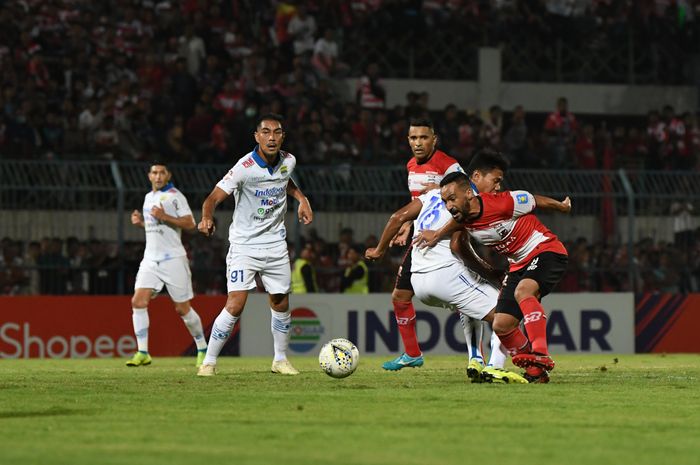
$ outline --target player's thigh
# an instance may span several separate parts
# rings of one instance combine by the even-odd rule
[[[445,300],[446,296],[440,294],[436,288],[436,285],[439,281],[439,275],[434,272],[428,272],[424,273],[411,273],[411,284],[416,297],[424,304],[435,307],[439,307],[450,308],[448,302]],[[393,291],[396,292],[397,288]]]
[[[159,292],[162,290],[164,283],[159,274],[158,266],[157,262],[151,260],[143,259],[139,266],[134,285],[135,291],[139,289],[148,289],[152,291]]]
[[[409,246],[405,254],[401,265],[398,270],[394,287],[394,291],[392,294],[392,299],[401,301],[410,300],[410,298],[414,292],[412,285],[411,275],[412,253],[412,247]]]
[[[246,250],[241,246],[232,244],[229,249],[226,259],[226,270],[227,292],[244,291],[248,291],[256,287],[255,280],[255,274],[261,270],[265,263],[255,254],[255,249],[250,249]]]
[[[471,270],[463,266],[455,265],[450,270],[452,277],[448,288],[451,295],[450,299],[455,308],[462,314],[478,320],[483,320],[496,306],[498,298],[498,290],[486,280]],[[445,275],[442,280],[446,282],[449,276]]]
[[[263,284],[267,293],[273,295],[289,294],[291,291],[291,267],[286,243],[271,246],[267,251],[266,264],[259,274]]]
[[[191,300],[194,296],[192,285],[191,273],[187,259],[187,257],[183,256],[160,262],[159,267],[160,275],[164,283],[173,302],[178,303],[183,303]]]
[[[528,279],[536,282],[539,288],[539,297],[540,299],[550,293],[563,277],[566,272],[568,261],[568,256],[551,252],[544,252],[533,258],[530,262],[524,269],[522,279]]]
[[[499,294],[496,309],[496,321],[499,313],[508,314],[519,321],[523,318],[523,314],[515,297],[515,291],[524,272],[522,269],[513,272],[509,272],[505,277]]]

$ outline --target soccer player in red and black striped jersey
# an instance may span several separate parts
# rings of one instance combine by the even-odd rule
[[[408,140],[413,156],[407,163],[408,179],[408,187],[413,200],[431,186],[436,187],[446,174],[463,171],[457,160],[436,148],[437,138],[431,121],[426,119],[413,119],[409,127]],[[405,352],[395,359],[382,364],[384,369],[394,371],[407,367],[421,367],[424,362],[417,338],[415,327],[416,312],[412,302],[414,292],[411,282],[411,247],[409,246],[398,272],[392,296],[392,302],[397,323],[404,347]],[[482,322],[477,320],[462,320],[471,358],[478,356],[483,367],[483,357],[480,352],[482,331]],[[412,235],[412,221],[407,221],[390,244],[405,246]],[[502,172],[497,183],[492,182],[493,176],[484,180],[484,189],[493,191],[500,180]]]
[[[541,223],[533,213],[533,209],[552,210],[567,213],[572,209],[570,198],[560,201],[522,191],[507,191],[493,194],[485,193],[475,195],[466,176],[458,172],[444,177],[440,184],[442,198],[453,217],[458,223],[462,223],[467,231],[480,242],[507,257],[510,264],[509,271],[504,280],[497,304],[493,328],[511,355],[514,364],[526,369],[526,378],[531,382],[549,382],[548,372],[556,366],[548,352],[546,333],[546,318],[540,299],[548,294],[560,280],[565,272],[568,258],[566,248],[553,233]],[[524,321],[528,337],[519,329],[520,320]]]

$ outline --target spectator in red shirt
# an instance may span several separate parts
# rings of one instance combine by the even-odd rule
[[[544,128],[549,137],[548,144],[550,151],[550,164],[555,168],[567,168],[571,163],[571,152],[578,127],[577,121],[574,115],[568,111],[568,100],[564,97],[560,97],[557,101],[557,110],[548,115]]]

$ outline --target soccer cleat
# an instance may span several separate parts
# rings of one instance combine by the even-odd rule
[[[403,369],[401,368],[409,367],[413,368],[422,366],[424,364],[424,360],[422,354],[417,357],[412,357],[404,353],[393,360],[389,361],[383,363],[382,368],[389,371],[397,371]]]
[[[152,358],[148,353],[140,352],[136,352],[133,357],[126,362],[126,366],[133,367],[150,365],[152,362]]]
[[[483,361],[479,358],[471,358],[467,366],[466,371],[467,376],[471,381],[473,383],[482,383],[481,374],[482,370],[484,370],[484,365]]]
[[[534,366],[526,368],[526,373],[522,376],[531,384],[536,384],[538,383],[545,384],[549,382],[549,377],[548,372],[541,368]]]
[[[199,368],[197,374],[197,376],[208,377],[215,376],[217,373],[216,365],[202,364]]]
[[[202,366],[204,359],[206,355],[206,349],[202,350],[198,350],[196,360],[196,365],[194,366],[198,367]]]
[[[499,368],[491,367],[490,366],[483,369],[480,374],[481,382],[499,384],[527,384],[529,381],[524,377],[516,373]]]
[[[271,368],[271,372],[274,373],[288,375],[298,375],[299,371],[294,368],[289,361],[285,359],[286,360],[273,361]]]
[[[532,366],[541,368],[546,371],[550,371],[555,368],[555,363],[549,355],[545,355],[532,353],[523,353],[512,356],[512,363],[521,368],[527,368]]]

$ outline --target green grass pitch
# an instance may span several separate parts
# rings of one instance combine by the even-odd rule
[[[221,464],[470,464],[700,464],[700,355],[556,356],[558,364],[549,385],[469,385],[464,373],[463,357],[427,356],[425,367],[390,374],[380,369],[381,357],[364,357],[357,372],[347,379],[334,380],[321,372],[314,357],[292,359],[302,375],[286,377],[269,373],[269,358],[221,358],[216,378],[196,378],[193,358],[156,358],[150,367],[126,368],[123,360],[0,360],[0,464],[129,464],[206,465]]]

